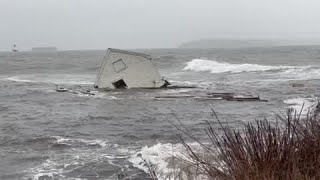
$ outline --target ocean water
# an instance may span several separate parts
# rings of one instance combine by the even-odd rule
[[[33,53],[29,52],[9,53],[0,52],[0,180],[11,179],[37,180],[48,179],[148,179],[146,162],[155,166],[157,170],[166,173],[173,172],[168,162],[171,156],[183,153],[183,148],[178,137],[179,131],[169,123],[177,123],[177,117],[196,137],[203,138],[206,119],[215,122],[212,116],[211,108],[215,110],[223,123],[236,127],[244,123],[265,117],[273,118],[275,113],[284,111],[288,108],[293,108],[299,111],[303,107],[304,114],[316,106],[320,92],[320,46],[299,46],[291,47],[254,48],[240,49],[158,49],[134,50],[152,55],[161,74],[173,84],[198,86],[194,89],[144,90],[119,90],[106,92],[96,91],[94,97],[79,93],[86,90],[94,90],[92,86],[101,60],[106,51],[61,51],[53,53]],[[258,95],[269,102],[241,102],[185,98],[173,99],[156,99],[155,96],[164,95],[202,95],[210,92],[226,92]],[[57,85],[70,89],[71,92],[60,93],[55,91]],[[293,84],[303,84],[303,87],[294,87]]]

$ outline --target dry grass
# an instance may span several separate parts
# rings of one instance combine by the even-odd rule
[[[185,126],[178,120],[180,124],[174,126],[182,132],[181,140],[187,151],[193,165],[200,169],[200,173],[206,175],[206,179],[223,180],[254,180],[258,179],[267,180],[283,180],[281,179],[299,180],[303,179],[307,180],[320,179],[320,118],[314,115],[301,118],[300,114],[293,114],[291,109],[284,115],[277,115],[275,121],[270,121],[266,119],[258,120],[253,123],[248,123],[241,128],[236,130],[228,126],[222,124],[214,111],[213,112],[214,117],[219,123],[222,130],[220,133],[208,122],[205,131],[210,140],[210,143],[203,143],[189,133]],[[201,155],[186,143],[187,139],[197,141],[206,155]]]

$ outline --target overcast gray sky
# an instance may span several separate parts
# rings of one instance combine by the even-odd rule
[[[104,49],[109,47],[122,48],[165,48],[176,47],[183,42],[200,39],[225,38],[248,38],[252,39],[279,38],[320,38],[320,0],[314,0],[0,0],[0,50],[11,49],[12,44],[16,43],[20,49],[29,49],[36,46],[55,46],[61,49]]]

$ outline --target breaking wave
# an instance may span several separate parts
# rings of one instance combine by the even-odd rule
[[[211,60],[201,59],[193,59],[192,61],[188,62],[187,63],[183,70],[198,71],[196,72],[202,71],[206,71],[212,73],[219,73],[230,72],[234,73],[245,72],[264,71],[279,70],[291,69],[295,67],[293,66],[272,66],[268,65],[250,64],[232,64],[225,62],[220,62]]]
[[[77,179],[96,179],[105,178],[116,179],[117,173],[123,168],[121,165],[117,164],[118,160],[123,160],[129,158],[127,154],[131,151],[118,151],[119,148],[117,144],[109,144],[107,140],[97,139],[90,139],[70,138],[57,136],[53,136],[53,145],[62,145],[70,147],[61,149],[61,153],[49,153],[47,158],[41,163],[24,171],[26,174],[23,179],[32,179],[36,180],[45,179],[68,179],[72,180]],[[114,172],[109,172],[106,174],[102,169],[108,169],[109,168],[114,169]],[[91,169],[92,164],[96,164],[100,169]],[[51,146],[49,146],[50,150],[54,152],[54,151],[60,149],[55,149]]]
[[[298,98],[293,98],[282,101],[289,106],[288,107],[293,109],[293,110],[299,114],[301,112],[302,115],[305,115],[311,112],[313,112],[318,103],[317,99],[315,98],[306,98],[296,97]]]
[[[17,82],[24,82],[35,83],[38,81],[31,80],[23,79],[19,77],[8,77],[10,78],[5,78],[5,80]]]
[[[278,66],[270,65],[248,64],[233,64],[225,62],[220,62],[212,60],[200,59],[194,59],[186,63],[183,69],[185,71],[206,72],[218,74],[216,73],[232,73],[255,72],[259,72],[260,75],[267,75],[267,77],[264,77],[260,80],[265,80],[270,78],[280,80],[301,80],[320,79],[320,67],[311,65],[307,66]]]
[[[75,138],[68,138],[57,136],[52,136],[57,140],[53,143],[60,144],[65,144],[71,146],[84,146],[82,145],[89,146],[97,146],[95,145],[102,147],[107,147],[108,144],[106,143],[109,141],[96,139],[94,140],[77,139]]]
[[[174,144],[168,143],[162,144],[161,142],[150,147],[146,146],[144,147],[138,152],[129,158],[129,162],[133,163],[133,166],[142,170],[147,173],[150,173],[150,170],[154,171],[157,176],[156,178],[160,180],[165,179],[167,180],[176,179],[178,174],[182,173],[182,169],[186,169],[186,162],[193,162],[188,156],[185,147],[181,144]],[[200,146],[196,143],[188,144],[188,145],[196,148]],[[190,165],[189,172],[195,170]],[[199,176],[194,179],[205,179]]]
[[[204,71],[212,73],[219,73],[230,72],[234,73],[245,72],[265,71],[278,70],[283,70],[295,68],[294,66],[274,66],[268,65],[248,64],[233,64],[225,62],[220,62],[212,60],[200,59],[193,59],[192,61],[188,62],[187,63],[183,70],[189,70],[199,72]]]
[[[86,75],[68,74],[55,74],[51,75],[43,74],[33,74],[29,75],[23,75],[19,76],[9,77],[2,78],[2,80],[18,82],[31,83],[42,83],[61,84],[80,85],[92,85],[94,81],[94,76],[90,75]]]

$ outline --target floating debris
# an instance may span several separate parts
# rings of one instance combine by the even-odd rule
[[[85,90],[87,91],[82,91],[81,93],[86,95],[93,96],[96,94],[89,90]]]
[[[197,86],[193,86],[179,85],[168,85],[168,86],[164,88],[169,89],[190,89],[197,88]]]
[[[267,100],[263,100],[259,98],[261,97],[258,96],[248,95],[235,95],[237,96],[233,96],[231,99],[227,99],[227,100],[232,101],[262,101],[267,102]]]
[[[298,87],[305,87],[305,84],[299,83],[292,83],[291,86],[295,88]]]
[[[155,98],[195,98],[195,96],[189,95],[165,95],[161,96],[155,96]]]
[[[56,92],[68,92],[74,94],[79,94],[91,96],[97,95],[93,92],[95,91],[88,90],[82,91],[78,91],[65,88],[57,86],[56,88]]]
[[[232,93],[207,93],[207,95],[198,95],[200,96],[192,95],[167,95],[155,96],[156,99],[160,99],[160,98],[164,99],[168,99],[181,98],[181,99],[190,98],[198,100],[218,100],[237,101],[260,101],[267,102],[267,100],[260,99],[260,97],[259,96],[249,95],[244,95]]]
[[[68,89],[60,87],[57,87],[56,90],[58,92],[67,92],[68,90]]]

